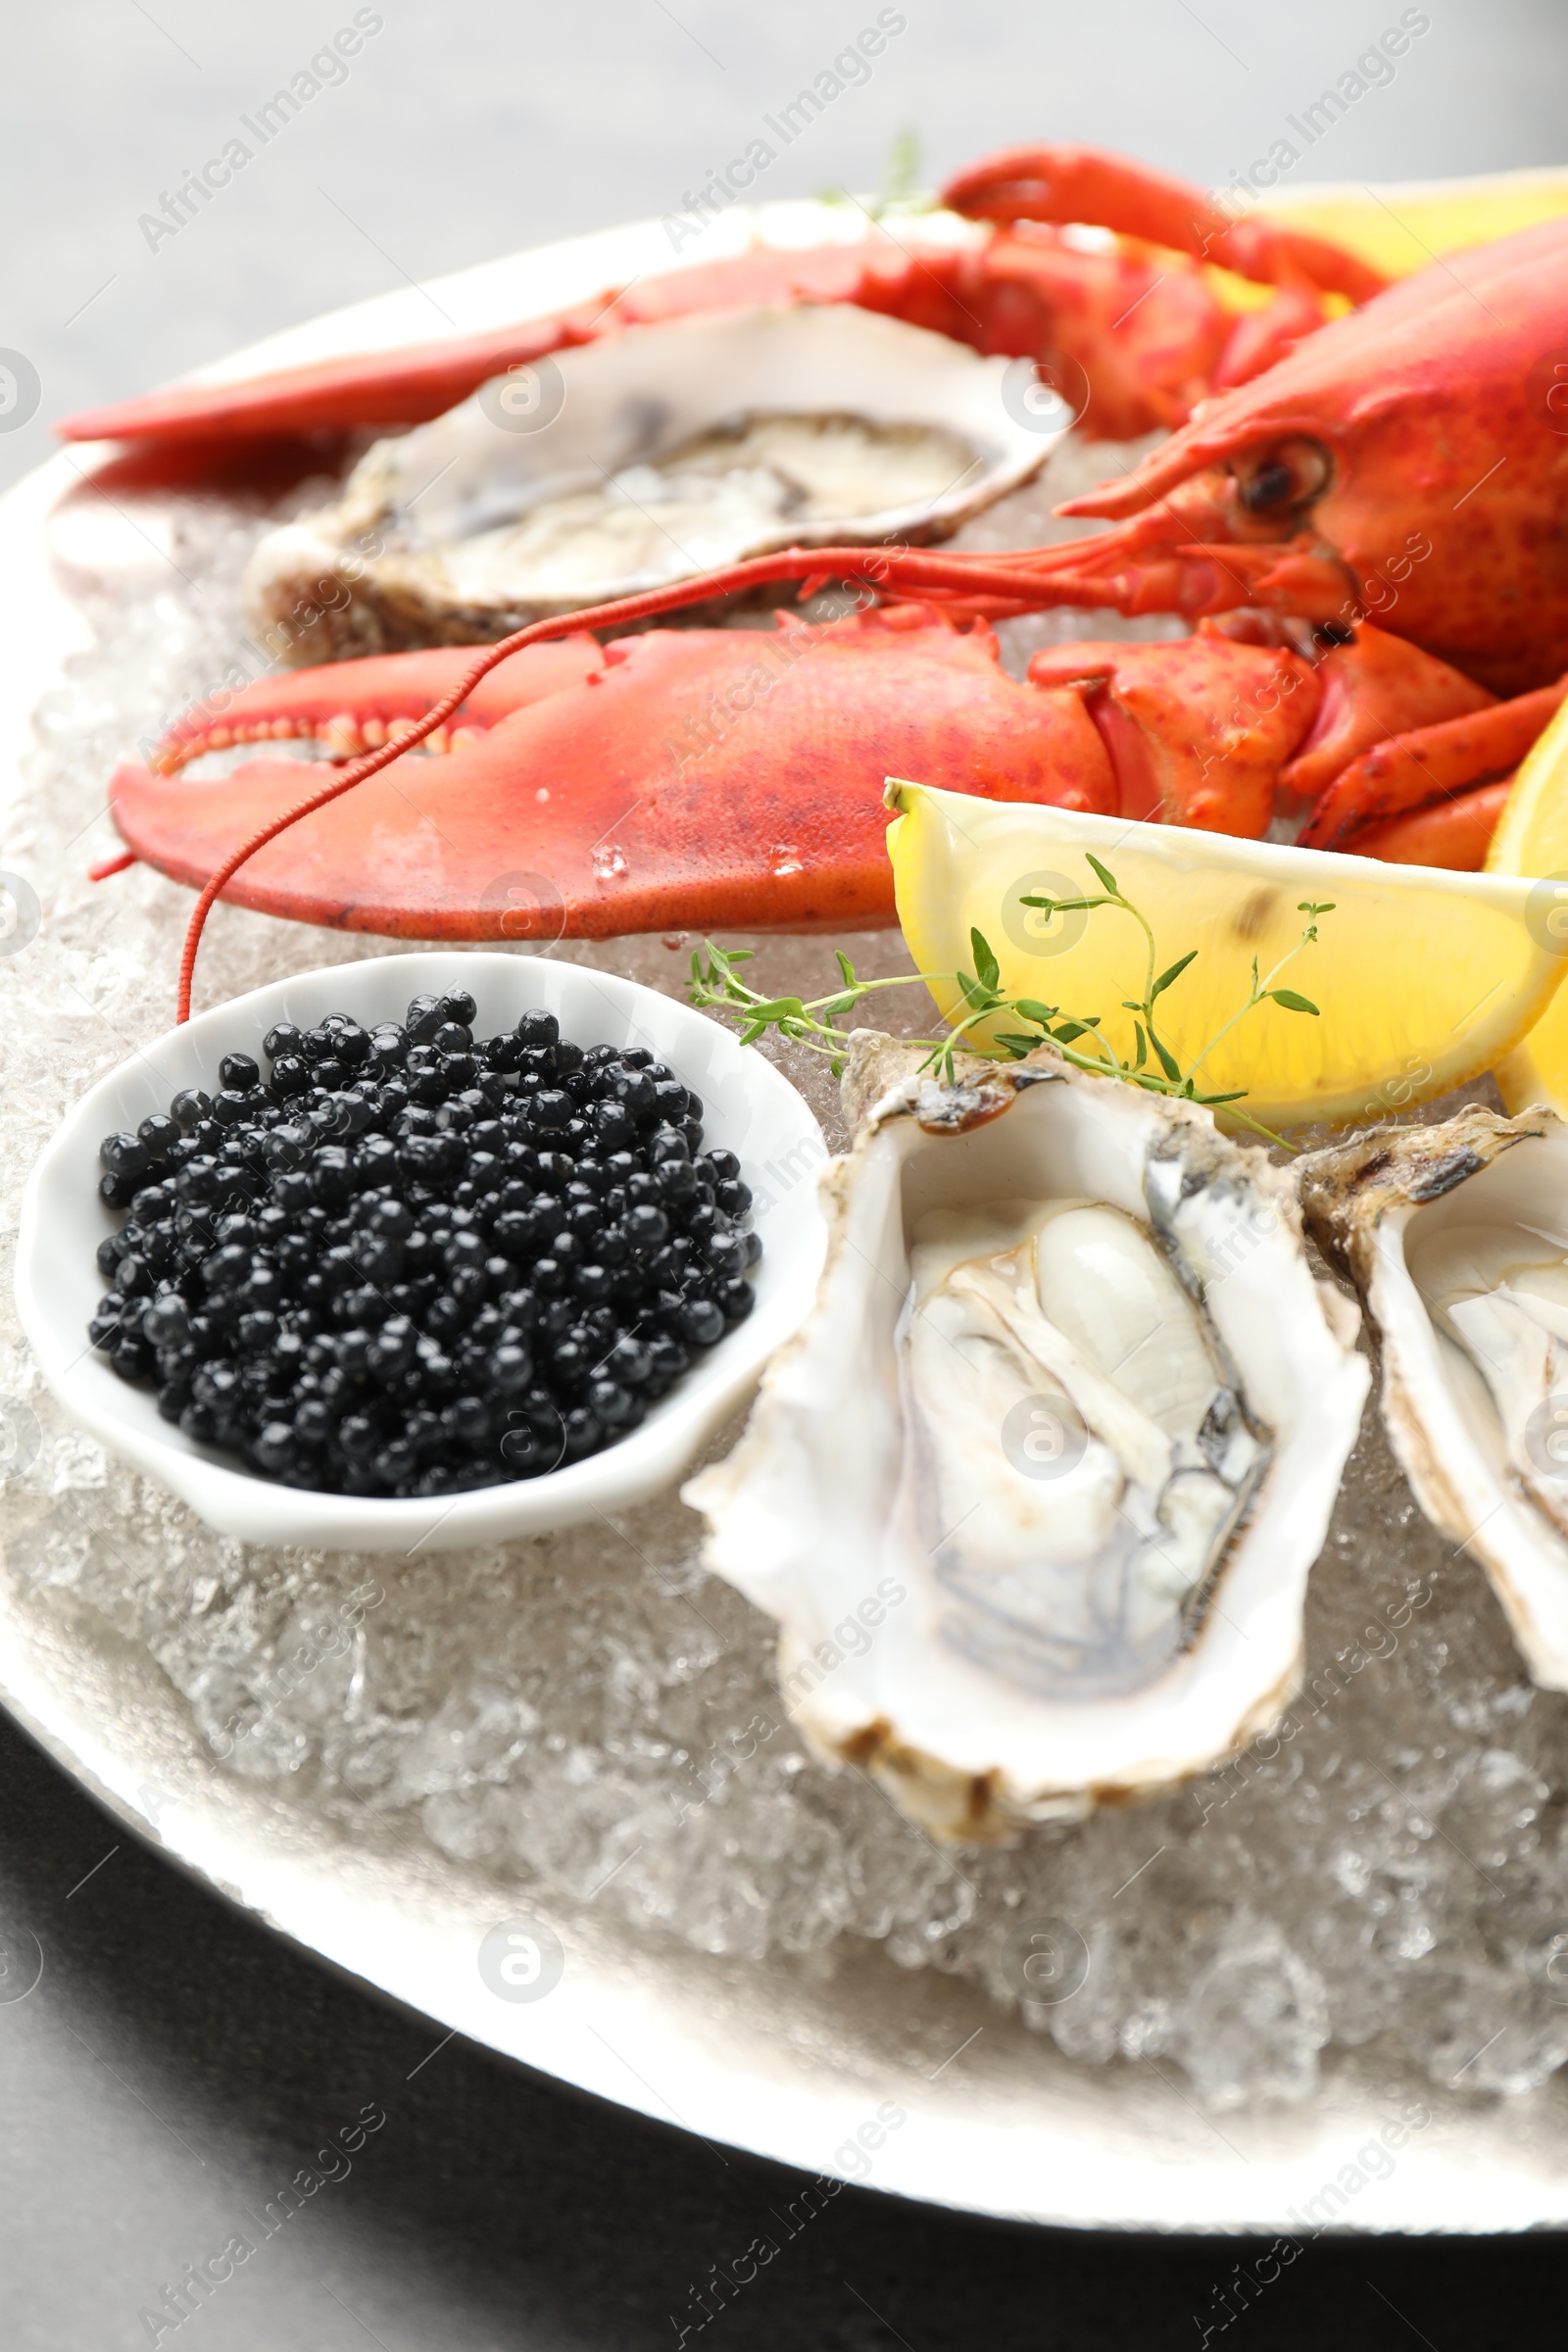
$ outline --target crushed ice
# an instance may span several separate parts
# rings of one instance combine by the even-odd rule
[[[0,1525],[6,1572],[25,1593],[69,1592],[159,1661],[221,1763],[352,1827],[365,1811],[405,1821],[444,1853],[538,1891],[616,1905],[633,1922],[712,1954],[831,1953],[853,1938],[879,1941],[890,1965],[970,1978],[1079,2061],[1173,2064],[1213,2106],[1306,2095],[1328,2049],[1368,2047],[1470,2092],[1527,2091],[1568,2060],[1568,1701],[1529,1687],[1480,1570],[1435,1536],[1415,1508],[1370,1414],[1310,1590],[1306,1685],[1283,1726],[1223,1772],[1160,1800],[1030,1836],[1008,1851],[940,1853],[859,1776],[830,1774],[804,1757],[777,1696],[768,1625],[695,1564],[696,1522],[669,1496],[609,1525],[421,1562],[266,1552],[220,1539],[72,1427],[41,1390],[15,1322],[7,1272],[0,1320]],[[168,1022],[188,895],[138,869],[94,889],[84,869],[117,847],[103,813],[106,776],[192,700],[262,665],[245,644],[235,591],[244,556],[265,522],[322,496],[319,478],[269,504],[124,492],[141,552],[119,533],[96,585],[82,559],[94,536],[74,521],[60,546],[99,639],[37,712],[38,739],[0,855],[38,888],[43,921],[34,941],[0,962],[0,1226],[10,1247],[24,1171],[70,1101]],[[379,944],[220,907],[209,933],[197,992],[207,1004],[295,968],[385,951]],[[1021,543],[1041,534],[1047,509],[1114,453],[1068,449],[1039,485],[968,527],[972,544]],[[678,937],[554,949],[679,993],[686,943]],[[831,986],[819,943],[757,941],[768,987]],[[1012,624],[1009,667],[1045,633],[1124,630],[1096,614]],[[895,937],[856,943],[865,971],[907,969]]]

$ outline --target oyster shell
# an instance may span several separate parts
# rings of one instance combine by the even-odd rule
[[[1508,1619],[1532,1678],[1546,1689],[1568,1690],[1568,1125],[1546,1108],[1506,1119],[1477,1105],[1441,1124],[1378,1133],[1314,1154],[1298,1166],[1302,1208],[1326,1252],[1352,1276],[1382,1338],[1382,1410],[1393,1447],[1422,1507],[1439,1529],[1481,1560]]]
[[[1049,1048],[1016,1064],[975,1063],[954,1089],[918,1075],[919,1052],[862,1032],[845,1081],[856,1142],[822,1176],[829,1254],[812,1314],[771,1363],[741,1444],[684,1490],[709,1522],[706,1561],[780,1622],[780,1687],[814,1751],[872,1771],[910,1816],[941,1836],[980,1839],[1173,1784],[1232,1753],[1275,1720],[1298,1687],[1305,1577],[1320,1547],[1368,1385],[1353,1307],[1307,1269],[1291,1178],[1218,1133],[1207,1111],[1073,1071]]]
[[[632,328],[543,360],[515,379],[498,378],[436,420],[370,447],[336,504],[266,535],[253,554],[243,582],[247,621],[282,659],[296,662],[427,645],[494,640],[522,625],[786,546],[937,539],[1034,473],[1061,434],[1004,401],[1009,366],[941,335],[846,305],[753,310]]]

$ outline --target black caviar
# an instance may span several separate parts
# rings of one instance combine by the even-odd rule
[[[434,1495],[537,1475],[591,1454],[637,1426],[654,1400],[754,1305],[747,1271],[762,1253],[734,1154],[703,1149],[702,1101],[644,1050],[574,1046],[547,1010],[525,1011],[514,1030],[476,1040],[474,999],[457,991],[414,999],[403,1022],[366,1028],[346,1014],[268,1032],[262,1055],[225,1054],[214,1096],[188,1089],[137,1129],[103,1140],[101,1198],[128,1217],[96,1253],[110,1286],[88,1329],[123,1380],[157,1390],[159,1410],[193,1440],[237,1453],[251,1470],[293,1486],[369,1496]]]

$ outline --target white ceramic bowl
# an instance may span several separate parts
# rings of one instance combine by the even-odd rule
[[[15,1284],[22,1321],[52,1391],[107,1446],[170,1488],[220,1533],[260,1544],[406,1553],[481,1543],[588,1519],[635,1503],[672,1483],[709,1433],[746,1394],[765,1360],[803,1317],[812,1298],[824,1250],[813,1178],[826,1147],[806,1102],[768,1062],[712,1020],[644,986],[564,962],[499,953],[453,952],[377,957],[301,974],[239,998],[172,1030],[101,1081],[73,1110],[34,1167],[24,1198]],[[644,1046],[703,1098],[706,1142],[738,1154],[763,1246],[752,1314],[701,1356],[633,1432],[594,1456],[545,1475],[453,1496],[417,1499],[358,1498],[285,1487],[251,1474],[160,1418],[153,1392],[124,1385],[86,1342],[86,1325],[106,1286],[94,1263],[97,1243],[120,1222],[98,1199],[98,1144],[108,1132],[134,1127],[183,1087],[217,1088],[219,1059],[230,1050],[257,1051],[265,1031],[280,1020],[307,1026],[339,1009],[367,1023],[400,1018],[413,996],[462,987],[477,999],[480,1035],[511,1026],[527,1006],[546,1006],[578,1045]]]

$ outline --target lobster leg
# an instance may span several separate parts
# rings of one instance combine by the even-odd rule
[[[1298,804],[1313,804],[1352,761],[1397,735],[1485,712],[1495,701],[1490,693],[1456,669],[1402,639],[1363,622],[1348,641],[1318,652],[1318,673],[1323,691],[1317,717],[1280,779],[1285,796]]]
[[[1442,723],[1401,733],[1350,762],[1321,797],[1299,838],[1303,847],[1361,851],[1360,829],[1445,803],[1515,769],[1568,691],[1568,679],[1556,685]]]
[[[1441,804],[1364,829],[1346,845],[1352,854],[1394,862],[1436,866],[1464,871],[1481,870],[1514,780],[1511,774]]]
[[[1314,645],[1310,631],[1254,611],[1201,623],[1194,638],[1176,645],[1068,644],[1038,654],[1029,664],[1031,681],[1046,686],[1085,682],[1091,710],[1118,772],[1120,813],[1258,838],[1280,817],[1322,796],[1302,844],[1362,850],[1361,824],[1471,787],[1514,765],[1545,722],[1560,689],[1502,706],[1461,673],[1390,634],[1363,624],[1347,644]],[[1462,863],[1477,820],[1473,812],[1445,831],[1434,819],[1408,839],[1434,848],[1430,859],[1410,849],[1408,862]],[[1316,837],[1332,816],[1339,829]]]

